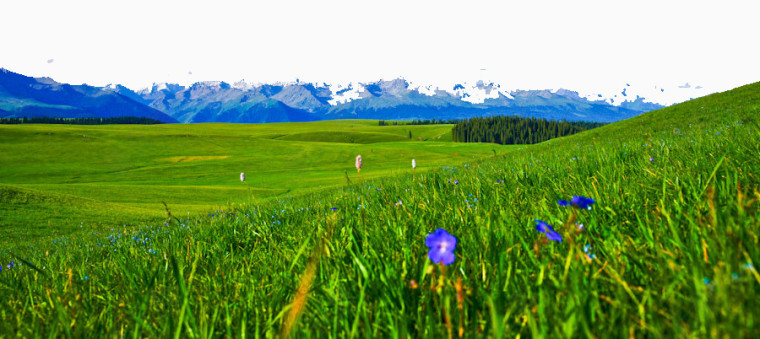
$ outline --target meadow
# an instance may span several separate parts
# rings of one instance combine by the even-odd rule
[[[419,160],[420,170],[491,155],[498,146],[451,143],[451,126],[378,126],[376,121],[342,120],[312,123],[254,124],[239,125],[229,124],[117,125],[93,126],[71,125],[0,125],[0,230],[0,246],[23,245],[40,240],[125,226],[136,226],[159,222],[167,215],[164,201],[175,215],[192,216],[212,211],[233,202],[262,201],[279,196],[293,196],[328,187],[338,187],[347,184],[346,173],[353,182],[359,180],[351,162],[359,153],[369,160],[382,159],[367,167],[363,174],[366,179],[390,175],[408,165],[412,156]],[[248,174],[247,182],[241,183],[238,176],[242,171]]]
[[[0,272],[0,333],[25,337],[245,337],[560,337],[703,337],[742,338],[759,336],[760,284],[758,235],[760,231],[760,82],[658,110],[600,128],[530,146],[507,147],[481,159],[446,158],[449,163],[412,174],[409,161],[416,156],[402,151],[382,153],[388,158],[364,156],[364,167],[384,168],[383,175],[357,182],[256,202],[235,203],[192,219],[179,214],[150,225],[92,232],[80,237],[60,237],[0,254],[0,263],[15,261]],[[457,238],[453,264],[432,264],[425,240],[440,227]],[[331,153],[301,153],[318,161],[339,161],[358,149],[326,143],[346,153],[338,157]],[[550,224],[563,241],[536,230],[537,220]],[[577,195],[595,200],[590,206],[559,204]],[[286,163],[273,158],[258,169],[277,170]],[[238,169],[218,172],[236,181]],[[147,180],[156,175],[136,169]],[[492,145],[480,145],[487,155]]]

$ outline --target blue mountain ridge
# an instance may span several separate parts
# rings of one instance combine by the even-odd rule
[[[487,97],[480,104],[466,101],[468,94],[457,94],[441,90],[423,93],[403,79],[357,84],[360,89],[352,100],[335,100],[353,87],[349,87],[333,92],[329,86],[306,83],[248,85],[241,82],[233,85],[219,81],[198,82],[188,86],[173,84],[156,84],[139,92],[120,85],[101,87],[61,84],[47,78],[31,78],[2,69],[0,73],[0,116],[41,116],[70,117],[93,116],[103,117],[133,115],[151,117],[162,121],[187,123],[220,122],[255,123],[312,121],[330,119],[375,119],[398,120],[425,119],[461,119],[479,116],[510,115],[561,120],[611,122],[626,119],[664,106],[647,102],[639,97],[616,106],[601,100],[591,101],[570,90],[519,90]],[[491,90],[492,85],[479,82],[478,89]]]
[[[0,117],[40,117],[44,116],[62,118],[100,117],[105,118],[126,116],[145,117],[169,123],[178,121],[162,112],[128,97],[97,87],[85,85],[73,85],[58,83],[49,78],[32,78],[0,68]]]

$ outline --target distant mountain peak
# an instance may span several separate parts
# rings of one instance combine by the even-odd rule
[[[240,80],[232,84],[233,88],[242,90],[247,91],[252,89],[255,88],[254,84],[247,82],[243,79]]]
[[[58,85],[59,83],[49,77],[39,77],[37,78],[33,78],[38,81],[37,82],[50,85]]]
[[[564,88],[532,90],[507,89],[492,81],[480,80],[442,86],[415,82],[400,78],[367,82],[353,82],[329,84],[322,82],[282,82],[263,84],[255,84],[242,79],[231,84],[223,81],[201,81],[187,86],[162,82],[136,92],[117,84],[110,84],[102,88],[79,85],[59,84],[48,78],[40,78],[30,83],[34,90],[44,90],[47,95],[84,95],[92,98],[101,97],[147,105],[182,122],[270,122],[352,118],[387,119],[459,119],[477,116],[502,115],[530,116],[553,119],[586,120],[608,122],[627,118],[662,106],[648,102],[639,95],[635,86],[626,86],[626,100],[616,97],[621,91],[584,94]],[[3,71],[0,78],[23,78],[23,76],[1,76],[9,72]],[[0,86],[0,93],[8,92]]]
[[[120,95],[118,87],[103,88],[86,85],[71,85],[63,83],[59,83],[48,77],[33,78],[9,71],[2,71],[0,75],[0,103],[4,103],[0,117],[56,117],[64,118],[97,117],[104,118],[130,116],[137,117],[145,117],[166,122],[178,122],[164,113],[141,103],[142,99],[132,92],[124,89],[134,95],[134,97]]]
[[[559,88],[553,93],[555,94],[577,100],[583,100],[583,99],[579,94],[577,91],[568,90],[568,89]]]

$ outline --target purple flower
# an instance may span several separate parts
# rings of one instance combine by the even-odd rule
[[[652,157],[650,157],[649,161],[652,162],[654,161],[654,158]]]
[[[535,222],[537,222],[536,229],[537,231],[545,234],[549,240],[561,242],[563,240],[562,239],[561,235],[554,231],[554,229],[548,224],[540,220],[536,219]]]
[[[595,203],[593,199],[581,196],[573,196],[570,201],[564,200],[558,200],[558,204],[561,206],[569,206],[571,205],[577,208],[582,209],[586,209],[591,210],[591,205]]]
[[[457,238],[441,228],[438,228],[434,233],[428,234],[425,240],[426,246],[430,248],[428,255],[429,259],[434,263],[442,263],[445,265],[451,265],[455,260],[455,256],[453,252],[457,244]]]
[[[454,182],[455,185],[458,185],[459,183],[458,179],[457,181],[456,179]]]
[[[332,207],[331,210],[333,211],[335,211],[339,208],[335,207]]]

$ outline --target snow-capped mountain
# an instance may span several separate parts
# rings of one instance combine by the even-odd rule
[[[267,84],[238,81],[231,84],[221,81],[197,82],[189,86],[165,83],[155,83],[150,87],[135,91],[121,85],[111,84],[101,88],[83,85],[73,86],[57,83],[50,78],[34,79],[41,86],[67,86],[90,95],[99,96],[110,94],[115,98],[140,106],[152,112],[162,112],[180,122],[271,122],[310,121],[328,119],[460,119],[478,116],[509,115],[557,119],[611,122],[628,118],[663,106],[646,100],[643,96],[632,93],[644,93],[633,86],[627,86],[619,91],[579,93],[568,89],[555,89],[529,90],[507,89],[493,82],[477,81],[473,83],[462,82],[451,86],[441,87],[399,79],[337,84],[295,82]],[[661,94],[667,89],[660,89]]]
[[[370,82],[354,82],[342,84],[293,83],[255,84],[241,80],[231,85],[224,82],[199,82],[187,87],[182,85],[160,83],[133,93],[150,106],[167,113],[182,122],[196,122],[227,121],[232,122],[271,121],[253,116],[267,109],[289,110],[288,114],[275,114],[280,117],[291,116],[298,121],[307,121],[325,119],[365,118],[376,119],[454,119],[503,114],[558,119],[610,122],[628,118],[663,106],[646,102],[642,98],[613,102],[589,95],[581,96],[577,92],[565,89],[549,90],[506,90],[496,83],[480,81],[470,84],[465,82],[446,88],[410,82],[404,79],[395,79]],[[123,92],[123,87],[113,89],[126,96],[133,94]],[[266,101],[274,101],[281,104],[275,105],[271,102],[262,106]]]
[[[115,86],[109,89],[85,85],[71,85],[57,82],[49,78],[37,78],[29,77],[0,68],[0,117],[38,117],[77,118],[92,117],[105,118],[129,116],[150,118],[165,122],[177,122],[175,119],[128,96],[120,95],[118,91],[131,92],[126,88]]]

